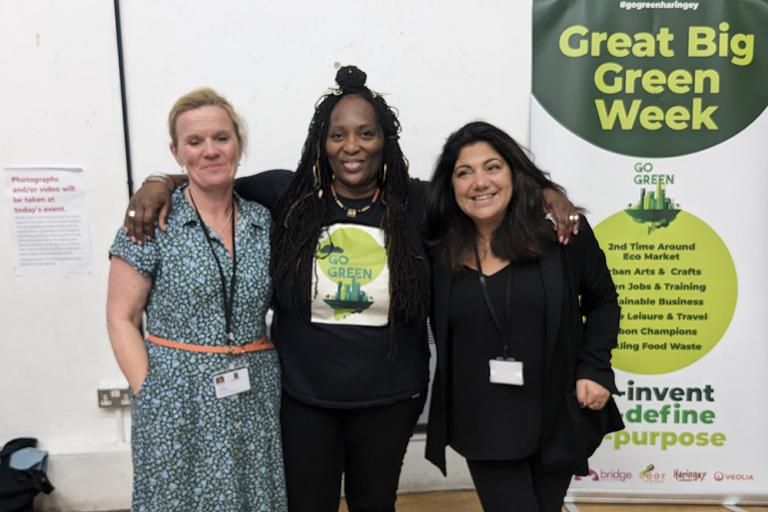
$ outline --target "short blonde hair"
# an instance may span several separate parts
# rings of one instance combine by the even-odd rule
[[[176,128],[176,123],[180,115],[186,112],[206,106],[212,106],[219,107],[225,110],[233,125],[235,134],[240,146],[241,154],[245,152],[247,137],[247,130],[244,122],[241,117],[237,114],[228,100],[209,87],[204,87],[192,91],[182,96],[175,102],[168,115],[168,127],[173,147],[177,147],[178,140],[178,136]]]

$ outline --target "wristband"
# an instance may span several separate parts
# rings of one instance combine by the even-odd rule
[[[165,184],[171,194],[172,194],[175,189],[175,185],[169,176],[163,173],[156,172],[149,175],[143,182],[143,184],[154,182],[160,182]]]

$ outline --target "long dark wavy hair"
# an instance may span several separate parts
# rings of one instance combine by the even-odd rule
[[[543,251],[545,244],[555,237],[552,225],[545,217],[542,189],[549,188],[563,192],[561,187],[549,179],[548,175],[537,167],[513,138],[500,129],[486,122],[479,121],[466,124],[448,137],[432,177],[432,182],[427,198],[424,227],[426,243],[434,249],[438,248],[438,256],[455,271],[473,254],[477,236],[475,224],[459,207],[455,199],[452,179],[456,162],[462,147],[483,141],[489,144],[504,158],[512,173],[513,194],[510,203],[500,224],[493,234],[491,249],[498,257],[512,261],[529,261],[537,259]]]
[[[311,299],[312,264],[322,230],[328,221],[333,175],[325,149],[331,113],[340,100],[346,96],[355,95],[365,99],[373,108],[383,133],[383,162],[387,169],[385,178],[382,171],[379,176],[381,190],[380,199],[385,211],[380,226],[384,230],[389,269],[390,319],[395,311],[406,320],[425,318],[428,310],[429,293],[428,272],[417,250],[416,243],[409,234],[406,213],[409,180],[408,165],[399,144],[400,125],[394,110],[389,107],[381,95],[372,91],[365,85],[367,74],[353,66],[346,66],[339,69],[336,76],[337,87],[322,97],[316,105],[298,167],[289,186],[276,205],[275,216],[275,228],[272,235],[272,252],[271,269],[278,301],[282,304],[308,307]]]

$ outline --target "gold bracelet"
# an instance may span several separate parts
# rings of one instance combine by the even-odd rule
[[[171,194],[172,194],[176,187],[174,183],[171,178],[167,175],[163,173],[153,173],[148,176],[143,182],[143,184],[154,182],[160,182],[165,184]]]

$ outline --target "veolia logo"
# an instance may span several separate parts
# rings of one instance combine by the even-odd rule
[[[754,481],[754,476],[750,474],[734,473],[727,473],[720,471],[716,471],[713,476],[715,481]]]

